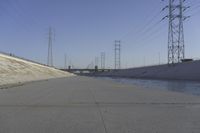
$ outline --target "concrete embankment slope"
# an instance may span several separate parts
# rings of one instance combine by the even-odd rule
[[[165,65],[151,66],[147,67],[135,68],[119,70],[108,72],[100,73],[96,75],[100,76],[110,76],[115,77],[134,78],[144,78],[157,79],[161,79],[180,80],[200,80],[200,61],[192,61],[194,62],[177,63],[179,64],[169,65]]]
[[[40,80],[46,79],[63,77],[72,76],[72,74],[65,72],[59,70],[54,68],[49,67],[39,64],[28,61],[10,56],[4,54],[0,54],[0,85],[14,84],[17,83]]]

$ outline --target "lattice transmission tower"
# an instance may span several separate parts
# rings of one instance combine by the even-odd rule
[[[105,69],[105,62],[106,58],[105,60],[106,56],[105,58],[105,52],[101,52],[101,69]]]
[[[185,7],[184,4],[185,0],[169,0],[169,4],[164,8],[163,9],[163,10],[167,9],[169,10],[169,14],[163,18],[167,18],[169,19],[168,36],[168,64],[172,64],[181,62],[181,60],[185,58],[185,52],[184,35],[184,29],[183,24],[184,20],[188,17],[184,16],[184,11],[189,7]]]
[[[115,40],[115,49],[114,47],[115,55],[115,63],[114,61],[115,65],[114,63],[115,69],[121,69],[121,41],[119,40]]]
[[[49,31],[48,35],[49,33],[48,37],[49,35],[48,40],[48,54],[47,61],[47,65],[52,67],[53,65],[53,49],[52,51],[53,47],[52,49],[53,40],[53,36],[54,34],[52,29],[50,26]]]
[[[69,68],[67,66],[67,55],[65,53],[64,60],[64,69],[65,69]]]
[[[99,57],[95,57],[95,66],[98,67],[99,65]]]

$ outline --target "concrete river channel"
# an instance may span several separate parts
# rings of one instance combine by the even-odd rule
[[[123,84],[129,84],[137,86],[141,88],[141,87],[145,89],[159,89],[171,91],[175,92],[179,92],[187,94],[191,94],[193,95],[200,96],[200,81],[192,81],[174,80],[157,80],[145,79],[141,79],[123,78],[118,78],[102,77],[98,77],[98,79],[109,80]]]

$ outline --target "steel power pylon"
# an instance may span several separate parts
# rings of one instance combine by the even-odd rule
[[[99,57],[95,57],[95,66],[98,67],[99,65]]]
[[[114,64],[115,62],[114,66],[115,64],[115,69],[120,69],[121,67],[121,41],[119,40],[115,40],[115,46],[114,44],[115,48],[114,47],[115,55],[115,61]]]
[[[47,65],[52,67],[53,65],[53,52],[52,48],[53,40],[52,35],[53,37],[53,31],[51,27],[49,29],[48,45],[48,54]]]
[[[64,60],[64,69],[67,69],[67,55],[65,53]]]
[[[185,58],[185,52],[184,35],[184,31],[183,22],[187,17],[183,16],[184,12],[188,7],[185,7],[184,4],[185,0],[169,0],[169,4],[162,10],[169,9],[169,14],[162,19],[167,18],[169,19],[168,36],[168,64],[172,64],[181,62],[181,60]]]
[[[105,69],[105,52],[102,52],[101,55],[101,69]]]

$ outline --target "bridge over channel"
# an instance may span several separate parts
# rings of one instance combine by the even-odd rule
[[[113,69],[91,69],[85,68],[87,69],[61,69],[61,70],[73,73],[80,74],[89,73],[102,72],[107,72],[115,70]]]

